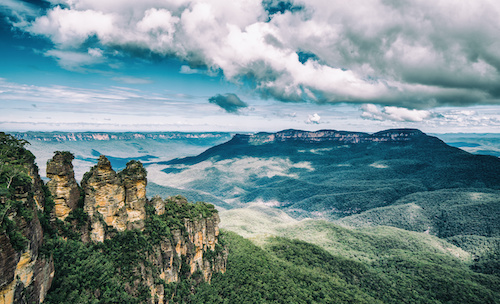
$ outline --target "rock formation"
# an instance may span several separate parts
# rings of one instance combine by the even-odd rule
[[[184,257],[186,263],[189,267],[191,275],[197,271],[201,271],[205,281],[210,281],[211,277],[214,272],[225,272],[226,265],[225,252],[222,248],[217,248],[218,242],[219,230],[218,225],[220,221],[218,214],[216,212],[204,218],[201,214],[193,218],[183,218],[184,225],[179,229],[172,230],[172,239],[163,239],[161,245],[163,258],[154,261],[163,272],[161,276],[166,282],[177,282],[180,269],[180,265],[175,266],[173,262],[175,258],[180,259]],[[164,206],[174,203],[181,206],[189,204],[185,198],[180,196],[168,198],[164,203]],[[213,256],[214,259],[207,259],[207,255],[209,255],[215,251],[219,252],[221,250],[220,254]],[[162,214],[166,211],[160,209],[158,214]]]
[[[321,130],[313,132],[297,130],[286,130],[275,133],[266,133],[264,132],[253,135],[245,135],[237,134],[234,139],[247,142],[256,145],[277,142],[294,141],[309,142],[340,142],[348,144],[352,144],[368,142],[393,142],[408,141],[425,134],[416,129],[392,129],[371,134],[359,132],[353,132],[330,130]]]
[[[146,216],[145,211],[145,207],[147,200],[146,196],[147,174],[141,163],[137,161],[131,161],[127,163],[126,168],[121,171],[118,175],[125,190],[125,205],[127,229],[138,229],[142,230],[144,227],[144,221]]]
[[[52,159],[47,162],[47,167],[46,171],[47,177],[51,179],[47,184],[52,195],[55,204],[54,209],[55,215],[58,219],[63,220],[67,217],[69,213],[77,207],[80,194],[79,188],[74,176],[72,161],[74,157],[70,152],[61,152],[57,151]]]
[[[27,154],[30,162],[21,170],[19,181],[12,183],[12,191],[0,192],[0,224],[9,222],[6,229],[4,224],[0,233],[0,304],[21,303],[42,303],[55,276],[53,259],[50,253],[40,254],[44,232],[37,213],[42,211],[44,227],[55,237],[66,237],[65,233],[70,233],[73,241],[80,235],[83,242],[102,242],[113,237],[121,232],[139,235],[148,245],[137,249],[138,259],[130,265],[134,275],[131,282],[129,277],[124,286],[129,295],[137,295],[142,286],[150,289],[151,303],[168,303],[169,295],[165,295],[165,283],[179,282],[183,278],[192,277],[195,282],[210,281],[214,272],[225,272],[227,259],[227,249],[218,243],[219,229],[219,217],[213,205],[202,203],[193,204],[181,197],[174,197],[166,200],[156,197],[150,202],[146,199],[146,171],[140,162],[130,161],[124,170],[116,174],[106,156],[101,156],[97,164],[83,177],[84,206],[79,206],[80,190],[75,180],[72,163],[73,155],[68,152],[57,152],[47,165],[47,175],[50,179],[47,185],[54,201],[54,209],[49,207],[50,197],[46,195],[32,154]],[[164,231],[157,235],[150,233],[158,228],[155,223],[160,225]],[[121,264],[116,265],[119,274]],[[96,289],[92,294],[102,292]]]
[[[25,159],[22,165],[24,173],[30,178],[24,181],[20,178],[11,194],[4,193],[0,194],[1,202],[0,223],[5,230],[0,230],[0,304],[15,303],[41,303],[50,287],[54,273],[54,266],[50,257],[45,257],[39,253],[43,242],[43,233],[37,212],[45,208],[45,199],[42,188],[43,182],[38,173],[38,169],[34,163],[34,157]],[[12,165],[2,159],[2,168]],[[27,151],[21,148],[18,154],[29,155]],[[19,161],[12,159],[13,163]]]
[[[213,274],[218,272],[222,273],[226,272],[227,256],[227,250],[218,242],[219,230],[218,225],[220,221],[218,214],[215,212],[209,216],[204,217],[200,214],[194,218],[183,218],[183,226],[178,229],[171,230],[171,236],[160,239],[159,244],[153,247],[148,259],[157,271],[148,276],[144,274],[147,284],[151,291],[152,298],[158,298],[160,303],[164,303],[163,289],[161,285],[155,285],[154,277],[161,279],[167,283],[178,282],[181,276],[183,264],[188,268],[189,276],[199,274],[198,280],[203,281],[210,282]],[[186,204],[189,204],[185,198],[179,196],[175,197],[171,197],[160,203],[161,198],[155,198],[155,214],[160,215],[165,213],[165,209],[174,204],[184,208]]]
[[[150,204],[154,216],[163,216],[170,205],[183,210],[190,208],[186,199],[181,197],[174,197],[163,200],[159,197],[154,197],[149,203],[146,197],[146,171],[140,162],[134,161],[129,162],[124,170],[118,173],[113,170],[109,161],[105,156],[100,156],[98,164],[92,168],[90,172],[86,173],[82,181],[82,187],[85,192],[85,201],[84,208],[88,215],[91,224],[90,239],[95,242],[102,242],[107,238],[112,237],[106,232],[113,228],[120,232],[129,229],[136,229],[143,230],[146,217],[146,204]],[[154,247],[149,257],[151,263],[161,270],[156,276],[168,283],[178,281],[181,269],[180,261],[184,260],[189,267],[190,274],[200,271],[204,280],[210,281],[213,272],[225,272],[227,253],[222,249],[217,247],[219,231],[218,226],[220,220],[215,210],[212,215],[204,217],[200,214],[192,218],[182,218],[183,226],[176,229],[171,229],[170,237],[161,239],[159,245]],[[153,285],[149,286],[153,293],[160,297],[154,290],[159,289]],[[154,282],[152,276],[147,282]]]
[[[105,156],[101,155],[97,165],[92,168],[90,172],[86,173],[82,181],[82,187],[85,192],[85,196],[84,209],[89,216],[91,224],[91,240],[101,242],[105,239],[106,235],[105,230],[108,226],[115,229],[120,232],[126,229],[142,229],[144,224],[145,215],[146,191],[146,173],[140,162],[129,162],[124,170],[118,174],[113,170],[109,161]]]

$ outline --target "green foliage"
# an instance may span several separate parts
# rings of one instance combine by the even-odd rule
[[[118,272],[117,266],[110,257],[105,254],[100,246],[89,244],[84,244],[79,241],[70,240],[66,241],[59,238],[55,238],[48,241],[50,247],[54,247],[53,255],[56,275],[53,280],[50,292],[48,293],[44,303],[144,303],[146,299],[126,292],[126,285],[130,280]]]
[[[165,200],[165,210],[164,214],[158,216],[152,216],[151,219],[155,221],[160,221],[164,222],[166,226],[170,227],[170,229],[184,229],[184,219],[207,218],[218,212],[214,205],[202,202],[190,203],[182,196],[174,196],[176,197],[171,197]],[[150,216],[154,213],[154,209],[151,205],[147,211]],[[162,228],[159,228],[160,231],[166,231]],[[152,231],[157,228],[151,227]]]
[[[263,249],[233,233],[224,233],[224,237],[229,246],[229,256],[227,272],[213,276],[211,285],[202,284],[192,293],[185,294],[181,303],[437,303],[500,303],[499,279],[489,276],[475,274],[464,264],[449,256],[436,253],[409,252],[395,249],[385,257],[377,258],[377,253],[373,252],[372,263],[361,262],[338,255],[333,255],[320,247],[301,241],[282,238],[271,238]],[[387,243],[383,250],[400,247],[400,245]]]
[[[147,171],[146,170],[140,161],[135,160],[131,160],[126,164],[126,168],[119,172],[119,175],[124,176],[139,176],[143,177],[147,175]]]
[[[33,154],[23,147],[29,143],[23,140],[18,140],[11,135],[0,132],[0,233],[7,233],[11,244],[16,251],[21,251],[25,249],[28,243],[27,239],[23,234],[20,227],[32,221],[34,216],[33,195],[31,189],[32,185],[32,181],[29,175],[29,169],[35,167]]]
[[[184,228],[184,218],[198,218],[212,215],[215,209],[212,205],[201,203],[192,204],[179,197],[168,200],[164,215],[155,214],[154,206],[146,205],[146,218],[144,231],[135,230],[115,231],[113,237],[101,243],[89,243],[85,244],[80,241],[79,235],[75,235],[76,227],[86,224],[87,215],[79,208],[71,212],[64,222],[56,221],[56,233],[50,237],[42,249],[43,253],[47,255],[53,254],[56,271],[53,285],[47,297],[47,303],[70,303],[74,302],[107,303],[147,303],[150,299],[150,293],[145,284],[144,272],[152,274],[158,283],[162,283],[158,276],[157,270],[151,263],[148,257],[154,254],[155,246],[159,245],[161,240],[168,240],[173,244],[171,230]],[[190,268],[185,259],[180,259],[174,254],[173,268],[181,268],[180,282],[166,285],[166,295],[175,299],[182,299],[184,293],[190,293],[193,287],[199,284],[202,278],[199,274],[190,276]],[[63,240],[60,236],[64,236],[67,240]],[[223,250],[217,246],[216,250]],[[201,212],[197,216],[195,212]]]
[[[145,234],[149,236],[150,240],[155,244],[158,244],[161,240],[166,239],[170,239],[172,236],[170,229],[173,226],[169,226],[167,222],[160,216],[155,214],[152,206],[146,205],[147,212],[147,216],[145,222],[145,231],[144,229]]]
[[[55,156],[61,156],[63,159],[63,163],[68,165],[71,164],[72,164],[72,160],[75,158],[73,153],[72,153],[68,151],[56,151],[54,152]]]
[[[475,271],[487,274],[492,274],[500,277],[500,244],[497,243],[496,245],[488,250],[474,261],[473,265],[470,267]]]

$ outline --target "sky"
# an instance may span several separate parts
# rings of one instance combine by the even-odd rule
[[[500,2],[493,0],[456,1],[450,0],[306,0],[140,0],[2,0],[0,4],[0,131],[277,131],[290,128],[308,130],[329,129],[372,132],[392,128],[417,128],[430,133],[500,133]]]

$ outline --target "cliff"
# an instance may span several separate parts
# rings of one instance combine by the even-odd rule
[[[113,170],[109,161],[105,156],[101,156],[97,165],[92,168],[84,177],[82,181],[82,187],[85,192],[85,198],[84,209],[87,213],[91,224],[90,239],[94,241],[102,242],[106,237],[106,231],[107,227],[114,228],[120,233],[126,229],[143,229],[145,216],[146,192],[146,174],[145,170],[139,162],[132,161],[128,163],[126,168],[118,174]]]
[[[50,180],[47,185],[53,197],[55,205],[54,210],[54,214],[58,219],[63,220],[68,216],[70,212],[76,208],[79,200],[80,194],[79,188],[74,176],[72,161],[75,157],[70,153],[57,151],[52,159],[47,162],[46,174]]]
[[[408,141],[425,134],[420,131],[415,129],[392,129],[371,134],[359,132],[351,132],[331,130],[321,130],[313,132],[297,130],[286,130],[275,133],[258,133],[254,135],[236,135],[235,138],[255,145],[261,144],[290,141],[311,142],[339,142],[349,144],[353,144],[369,142],[395,142]]]
[[[196,284],[210,281],[215,272],[225,272],[227,259],[227,250],[219,242],[219,216],[213,205],[202,203],[189,203],[185,198],[178,196],[164,199],[156,197],[149,201],[146,196],[147,179],[145,170],[139,161],[130,161],[124,170],[117,173],[113,170],[109,161],[105,156],[101,156],[97,164],[83,177],[82,186],[85,196],[82,211],[77,207],[65,218],[65,225],[77,226],[76,217],[84,221],[78,233],[82,238],[78,240],[95,255],[88,263],[92,264],[101,259],[105,261],[98,264],[113,264],[113,276],[120,280],[123,291],[139,299],[146,289],[150,299],[142,302],[166,303],[176,292],[167,286],[187,280]],[[65,261],[75,253],[56,252],[56,285],[64,285],[64,278],[57,277],[58,266],[61,273],[89,270],[73,268],[69,270],[59,265],[79,263],[89,257],[85,256],[75,256],[72,262]],[[106,286],[96,286],[81,292],[101,300]],[[59,294],[62,289],[53,291],[51,302],[57,302],[66,297]],[[72,167],[66,164],[65,170],[53,171],[64,172],[64,176],[72,176]],[[50,189],[59,189],[61,193],[69,193],[69,188],[60,186]],[[74,234],[66,236],[74,239]],[[54,164],[61,163],[59,158]],[[88,285],[87,281],[80,285]]]
[[[167,282],[175,282],[179,280],[180,265],[175,265],[174,259],[184,259],[189,268],[190,275],[200,270],[205,281],[210,281],[212,274],[216,272],[225,272],[227,254],[218,242],[219,230],[218,226],[220,221],[218,214],[212,205],[199,213],[196,212],[197,205],[190,204],[183,196],[177,196],[162,200],[158,196],[153,199],[154,205],[152,210],[155,216],[165,219],[171,219],[173,210],[182,215],[182,223],[172,227],[170,235],[166,238],[161,239],[161,243],[159,247],[163,249],[162,258],[153,258],[153,262],[162,270],[160,277]],[[194,206],[194,212],[189,214],[184,210],[188,210]],[[214,251],[218,253],[213,255]]]
[[[44,299],[54,277],[54,266],[50,257],[46,257],[40,254],[40,250],[43,243],[43,231],[38,215],[38,211],[42,211],[45,207],[45,197],[42,187],[43,183],[38,173],[38,169],[34,163],[34,156],[24,148],[25,142],[16,140],[8,134],[0,133],[0,256],[0,303],[41,303]]]
[[[230,133],[218,132],[206,132],[200,133],[192,132],[188,133],[182,132],[154,132],[150,133],[126,132],[114,132],[112,133],[100,132],[25,132],[14,132],[13,134],[16,138],[24,140],[54,142],[77,141],[100,141],[123,140],[146,139],[208,139],[227,138]]]

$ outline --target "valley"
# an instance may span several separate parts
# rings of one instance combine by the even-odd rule
[[[75,178],[79,182],[89,167],[95,164],[99,155],[105,152],[110,165],[118,172],[132,159],[141,160],[147,172],[147,199],[153,203],[159,195],[163,198],[181,195],[194,202],[202,201],[215,205],[220,219],[220,242],[228,247],[227,270],[224,274],[214,273],[210,284],[186,277],[173,285],[165,284],[165,294],[171,291],[176,303],[332,303],[499,303],[500,209],[500,160],[492,155],[475,155],[446,144],[442,140],[413,129],[396,129],[370,134],[325,130],[314,132],[287,130],[276,133],[243,134],[211,133],[203,135],[136,136],[131,134],[111,136],[76,136],[41,134],[29,139],[31,145],[27,146],[37,157],[37,164],[54,154],[48,152],[61,149],[74,153]],[[67,278],[56,275],[57,291],[49,292],[47,303],[64,302]],[[81,253],[67,257],[73,259],[83,259],[90,246],[60,243],[61,248]],[[118,263],[99,256],[93,258],[104,263]],[[119,254],[122,244],[115,243],[112,253]],[[69,269],[59,268],[66,275],[73,275]],[[123,295],[126,302],[136,301]],[[113,280],[124,279],[114,274]],[[84,260],[91,265],[95,262]]]

